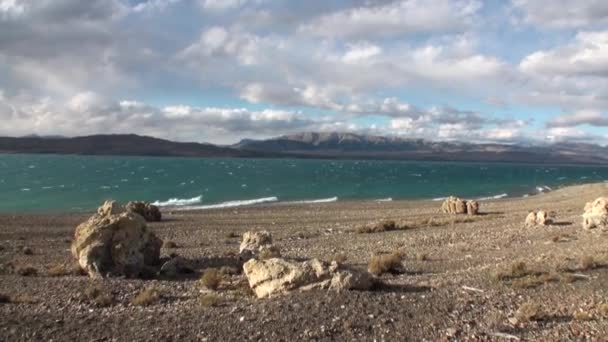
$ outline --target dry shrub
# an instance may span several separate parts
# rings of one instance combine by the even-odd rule
[[[608,316],[608,303],[604,303],[599,306],[598,311],[599,313],[605,316]]]
[[[140,292],[131,300],[131,304],[137,306],[148,306],[157,303],[162,297],[160,290],[153,286],[149,286]]]
[[[87,299],[99,307],[108,307],[114,305],[114,299],[103,286],[103,284],[95,282],[90,284],[84,291],[85,298]]]
[[[526,262],[520,261],[512,264],[507,271],[499,272],[496,276],[497,279],[502,280],[521,278],[531,274],[527,267]]]
[[[280,251],[277,247],[273,246],[269,246],[271,247],[264,247],[259,253],[259,259],[261,260],[265,260],[273,258],[277,258],[281,257],[281,255]]]
[[[202,295],[199,300],[199,304],[204,307],[212,307],[216,306],[220,301],[220,297],[215,294],[211,293],[207,293],[207,294]]]
[[[416,259],[419,261],[425,261],[429,260],[428,254],[424,253],[417,253],[416,255]]]
[[[209,268],[205,272],[198,282],[200,286],[212,290],[217,290],[223,280],[223,277],[219,270],[215,268]]]
[[[33,304],[38,303],[38,299],[28,294],[21,294],[14,296],[10,297],[10,301],[11,303],[20,304]]]
[[[178,248],[178,244],[173,241],[169,240],[163,243],[163,248],[168,249],[173,249]]]
[[[539,276],[534,276],[517,279],[511,284],[512,287],[518,289],[524,289],[535,288],[547,283],[559,281],[559,277],[557,275],[549,274],[543,274]]]
[[[34,276],[38,275],[38,270],[34,267],[30,265],[21,265],[16,267],[15,268],[15,273],[21,276]]]
[[[69,263],[67,264],[58,264],[50,266],[48,270],[47,269],[47,274],[52,277],[71,276],[69,275],[77,276],[86,275],[83,269],[76,263]]]
[[[597,268],[598,265],[592,256],[584,256],[580,259],[579,266],[579,270],[584,271],[588,271]]]
[[[236,275],[240,272],[239,271],[236,267],[227,266],[223,266],[219,268],[219,271],[220,275],[225,276],[229,276]]]
[[[361,226],[356,229],[357,234],[364,234],[377,233],[389,231],[400,230],[407,229],[407,226],[401,226],[397,225],[395,221],[391,220],[387,220],[377,223],[377,224]]]
[[[235,232],[228,232],[230,233],[226,233],[225,238],[231,239],[232,238],[238,238],[241,236],[237,233]]]
[[[346,255],[341,253],[342,254],[336,254],[329,257],[329,262],[335,262],[339,264],[342,264],[348,260],[346,259],[348,259]]]
[[[397,273],[401,271],[402,265],[402,256],[399,252],[395,252],[391,254],[377,255],[373,256],[369,262],[368,267],[368,271],[374,275],[379,276],[385,273]]]
[[[522,322],[537,321],[542,319],[544,314],[543,315],[542,308],[537,304],[528,302],[521,305],[515,314],[515,318],[516,318],[518,322]]]

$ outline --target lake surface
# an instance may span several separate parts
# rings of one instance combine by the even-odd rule
[[[173,206],[183,208],[207,208],[239,206],[267,202],[326,202],[361,199],[383,201],[403,199],[438,199],[452,194],[470,198],[497,198],[509,196],[519,197],[553,189],[565,185],[607,181],[608,168],[593,166],[568,166],[516,164],[433,162],[266,159],[214,159],[135,157],[44,155],[0,155],[0,212],[65,212],[88,211],[97,207],[105,200],[112,199],[124,202],[131,200],[145,200],[164,206]]]

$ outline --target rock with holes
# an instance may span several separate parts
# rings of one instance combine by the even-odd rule
[[[301,262],[290,261],[278,258],[264,260],[251,259],[244,264],[243,269],[250,286],[258,298],[262,298],[280,294],[284,294],[296,290],[328,289],[337,291],[348,290],[369,290],[373,284],[373,278],[366,272],[342,268],[335,262],[330,264],[314,259]]]
[[[592,202],[588,202],[585,206],[583,216],[582,214],[583,220],[582,224],[584,229],[591,229],[598,228],[604,230],[608,230],[608,197],[600,197]]]
[[[477,215],[479,211],[479,203],[476,201],[467,201],[457,197],[451,196],[443,201],[441,209],[443,213],[452,214],[460,214]]]
[[[112,214],[112,210],[105,210],[109,207],[104,204],[95,215],[79,225],[76,229],[74,239],[71,246],[72,255],[77,259],[81,268],[94,278],[105,277],[109,275],[136,277],[142,276],[149,273],[150,267],[158,265],[162,241],[147,229],[145,220],[140,215],[129,212],[125,212]]]
[[[525,226],[527,227],[546,226],[552,224],[552,220],[547,212],[543,210],[539,210],[541,211],[531,211],[526,217],[525,222]]]
[[[272,246],[272,235],[267,231],[253,232],[245,232],[242,237],[242,241],[240,245],[239,251],[241,258],[245,259],[249,259],[258,255],[262,249],[269,248]]]
[[[131,201],[126,204],[125,207],[126,211],[136,213],[142,216],[148,222],[157,222],[161,221],[162,215],[158,207],[147,202]]]
[[[103,217],[119,214],[125,211],[121,208],[115,201],[105,201],[97,210],[97,214]]]

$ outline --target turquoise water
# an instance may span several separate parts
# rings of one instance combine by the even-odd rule
[[[258,202],[315,201],[324,202],[359,199],[379,200],[418,199],[435,199],[453,194],[471,198],[521,196],[564,185],[608,181],[608,168],[585,166],[552,166],[511,164],[432,162],[309,160],[275,159],[206,159],[96,156],[20,155],[0,155],[0,212],[13,212],[85,211],[93,209],[108,198],[121,201],[144,200],[160,204],[192,207],[235,206]]]

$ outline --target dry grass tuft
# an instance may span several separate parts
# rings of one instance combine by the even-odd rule
[[[168,249],[173,249],[178,248],[178,244],[173,241],[169,240],[163,243],[163,248]]]
[[[207,294],[202,295],[199,300],[199,304],[204,307],[212,307],[217,306],[220,301],[220,297],[215,294],[211,293],[207,293]]]
[[[222,282],[223,281],[223,277],[219,270],[215,268],[209,268],[205,272],[198,282],[199,286],[212,290],[217,290]]]
[[[149,286],[143,290],[139,293],[131,300],[131,304],[135,306],[149,306],[158,302],[162,297],[161,291],[153,286]]]
[[[103,284],[95,282],[90,284],[85,290],[84,293],[85,297],[99,307],[108,307],[114,305],[114,299],[107,291],[103,286]]]
[[[225,235],[225,238],[230,239],[234,238],[238,238],[241,236],[238,233],[234,232],[230,232]]]
[[[518,322],[525,322],[542,320],[544,315],[541,307],[537,304],[528,302],[521,305],[515,314],[515,318],[516,318]]]
[[[70,263],[68,264],[58,264],[50,266],[47,271],[47,275],[52,277],[71,276],[69,275],[78,276],[87,274],[82,269],[77,263]]]
[[[584,256],[580,259],[579,264],[579,270],[582,271],[588,271],[594,269],[598,267],[598,265],[592,256]]]
[[[376,224],[368,225],[361,226],[356,229],[356,233],[361,234],[367,234],[398,230],[404,230],[410,228],[406,225],[398,226],[395,221],[391,220],[386,220],[380,222]]]
[[[229,276],[236,275],[240,272],[239,271],[236,267],[227,266],[223,266],[219,268],[219,271],[220,275],[225,276]]]
[[[368,267],[368,271],[374,275],[379,276],[385,273],[397,273],[401,272],[402,264],[402,256],[400,252],[395,252],[391,254],[379,255],[373,256],[369,262]]]
[[[21,276],[34,276],[38,275],[38,269],[30,265],[21,265],[16,267],[15,268],[15,273]]]
[[[599,313],[605,316],[608,316],[608,303],[604,303],[604,304],[599,305],[598,310]]]
[[[559,281],[559,276],[552,274],[540,274],[542,275],[526,277],[517,279],[511,283],[511,287],[518,289],[526,289],[535,288],[540,286],[551,282],[555,282]]]
[[[21,294],[14,296],[10,297],[10,301],[11,303],[20,304],[33,304],[38,303],[38,299],[28,294]]]

